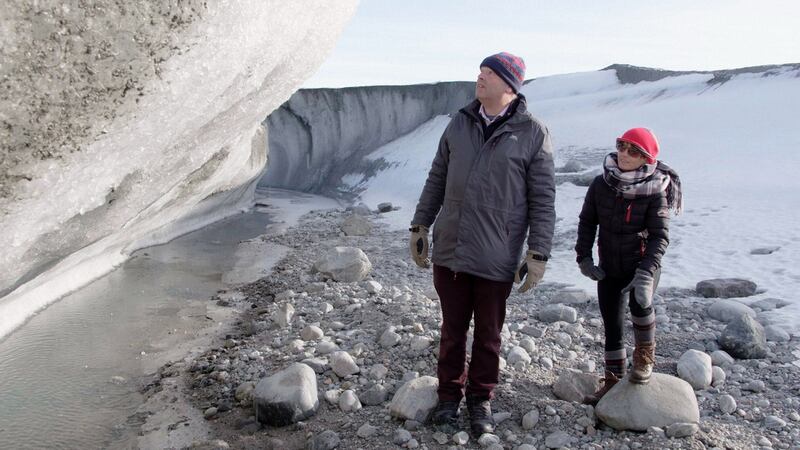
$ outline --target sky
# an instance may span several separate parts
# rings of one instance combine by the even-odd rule
[[[307,88],[376,85],[395,85],[475,79],[482,58],[500,51],[507,51],[523,57],[526,62],[528,79],[549,75],[599,70],[611,64],[620,63],[674,70],[710,70],[800,62],[800,29],[795,22],[800,15],[800,2],[793,0],[760,1],[722,0],[689,1],[681,0],[667,2],[606,0],[599,2],[568,0],[553,2],[515,0],[502,2],[500,9],[485,1],[463,0],[432,1],[408,0],[399,2],[361,0],[357,12],[343,32],[332,54],[313,76],[303,85]]]

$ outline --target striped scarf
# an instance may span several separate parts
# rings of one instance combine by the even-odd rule
[[[606,183],[625,198],[630,199],[647,196],[666,191],[668,207],[674,210],[676,215],[682,212],[683,206],[681,184],[678,174],[666,164],[660,161],[653,164],[646,164],[635,170],[623,172],[618,166],[616,153],[610,153],[605,158],[603,176]]]

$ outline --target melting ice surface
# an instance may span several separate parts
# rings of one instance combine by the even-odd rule
[[[247,0],[232,2],[210,2],[201,19],[180,39],[185,49],[165,61],[159,77],[146,86],[134,109],[123,111],[86,148],[58,159],[41,161],[25,168],[34,178],[20,187],[15,203],[0,203],[4,244],[0,260],[0,339],[52,301],[103,275],[124,262],[134,250],[168,240],[251,207],[255,182],[266,162],[266,144],[260,124],[270,112],[284,102],[321,63],[355,9],[356,1],[329,2],[309,1],[286,2]]]
[[[771,318],[791,331],[800,331],[800,240],[800,176],[800,134],[797,130],[796,111],[800,101],[800,74],[797,69],[777,69],[765,73],[737,75],[723,84],[707,84],[712,75],[696,74],[670,77],[654,82],[619,84],[613,70],[555,76],[534,80],[522,89],[529,102],[529,109],[549,127],[555,145],[557,167],[573,159],[585,162],[587,169],[599,169],[602,157],[612,150],[616,137],[631,127],[644,126],[653,129],[661,142],[661,158],[680,173],[684,188],[685,212],[671,220],[670,244],[664,259],[661,286],[693,288],[698,281],[710,278],[744,277],[755,281],[763,292],[746,301],[775,296],[794,303]],[[440,137],[449,119],[443,116],[434,119],[405,136],[382,147],[369,156],[393,163],[393,167],[367,180],[357,173],[346,176],[342,181],[365,190],[361,197],[369,206],[388,200],[402,208],[385,216],[396,229],[407,228]],[[594,292],[594,284],[578,273],[573,249],[579,212],[587,188],[565,183],[557,187],[556,243],[544,280],[571,284]],[[767,255],[750,254],[753,249],[771,247],[779,250]]]

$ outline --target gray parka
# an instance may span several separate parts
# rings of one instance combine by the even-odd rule
[[[555,212],[554,208],[555,192],[553,156],[548,129],[528,113],[525,97],[520,94],[516,112],[494,131],[488,139],[484,139],[482,124],[477,112],[480,105],[477,99],[454,116],[444,132],[418,203],[412,224],[430,227],[434,221],[432,262],[456,272],[464,272],[497,281],[512,281],[521,257],[523,243],[527,235],[528,248],[549,257],[554,232]]]

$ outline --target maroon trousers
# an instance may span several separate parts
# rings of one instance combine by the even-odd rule
[[[493,389],[497,385],[499,376],[499,354],[501,342],[500,333],[504,322],[506,301],[511,291],[512,282],[499,282],[464,273],[456,273],[445,267],[434,265],[433,270],[434,285],[439,296],[443,316],[437,372],[439,382],[438,395],[440,401],[459,401],[465,395],[489,399],[493,397]],[[471,360],[467,367],[466,363],[466,352],[467,334],[472,317],[475,321]]]

